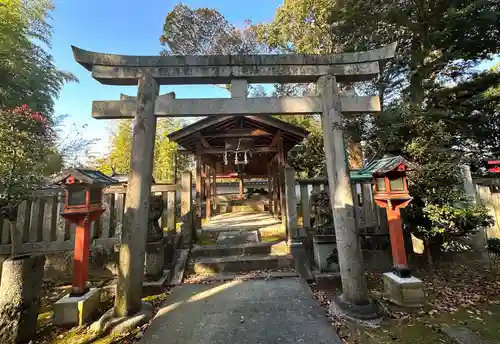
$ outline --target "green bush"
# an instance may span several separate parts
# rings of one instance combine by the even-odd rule
[[[485,206],[481,204],[472,204],[468,203],[459,205],[455,205],[432,203],[419,207],[414,205],[409,207],[408,217],[411,224],[412,232],[418,237],[437,240],[439,242],[444,243],[460,237],[468,236],[475,233],[481,227],[488,226],[493,223],[493,219],[489,214]]]
[[[500,238],[490,238],[487,240],[486,247],[488,251],[488,252],[493,254],[500,255]]]

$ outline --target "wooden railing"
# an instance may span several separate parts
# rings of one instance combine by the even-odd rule
[[[385,216],[385,211],[376,206],[374,202],[371,182],[365,183],[353,183],[352,186],[355,214],[358,228],[362,234],[381,233],[386,233],[388,230],[387,220]],[[312,212],[310,201],[311,192],[319,192],[328,187],[328,179],[301,179],[297,181],[300,188],[299,194],[300,206],[303,222],[303,227],[310,228],[310,223],[306,219],[316,216]]]
[[[65,219],[60,216],[64,206],[64,189],[55,188],[35,191],[31,199],[20,204],[15,228],[19,233],[22,242],[19,253],[64,251],[73,249],[74,243],[74,225],[67,223]],[[118,243],[122,228],[125,210],[126,186],[112,186],[104,189],[103,202],[105,210],[99,220],[92,223],[91,230],[93,240],[92,245],[110,247]],[[152,195],[162,195],[164,203],[164,210],[160,221],[160,225],[164,232],[176,232],[176,225],[179,214],[180,207],[178,207],[177,193],[181,191],[181,184],[154,184],[152,188]],[[7,255],[11,253],[11,244],[10,227],[8,221],[4,220],[1,224],[0,239],[0,255]],[[189,187],[187,193],[192,192]]]

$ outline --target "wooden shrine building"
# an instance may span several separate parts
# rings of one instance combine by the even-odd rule
[[[210,218],[213,210],[217,208],[217,200],[216,179],[227,178],[238,178],[240,182],[239,196],[243,198],[244,186],[244,179],[268,178],[268,186],[269,208],[275,217],[280,216],[285,210],[284,168],[286,156],[289,151],[309,135],[308,131],[294,125],[287,123],[269,115],[256,116],[219,116],[208,117],[172,133],[167,137],[182,147],[186,153],[195,155],[196,161],[196,226],[201,227],[201,202],[206,201],[206,217]]]

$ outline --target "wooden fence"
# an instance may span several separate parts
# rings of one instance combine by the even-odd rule
[[[16,224],[16,228],[19,232],[22,242],[19,253],[38,252],[48,252],[72,250],[74,246],[74,225],[70,225],[60,214],[64,207],[64,189],[50,189],[35,191],[32,199],[24,202],[19,206]],[[99,221],[93,222],[91,228],[93,241],[93,245],[109,247],[118,243],[123,223],[125,208],[126,186],[112,186],[104,189],[103,202],[105,210]],[[176,206],[176,193],[180,191],[180,184],[157,184],[152,186],[152,194],[161,195],[164,201],[164,208],[160,224],[164,231],[171,231],[175,232],[177,219]],[[11,253],[11,246],[10,227],[8,221],[4,220],[1,224],[0,247],[0,255],[7,255]]]
[[[388,229],[387,218],[385,214],[385,210],[378,207],[374,202],[371,182],[365,183],[353,183],[352,186],[354,206],[357,226],[361,234],[387,233]],[[312,191],[318,192],[328,187],[328,179],[303,179],[297,181],[300,188],[298,197],[303,221],[304,228],[310,228],[309,221],[304,220],[311,217],[311,207],[309,201],[310,196]]]
[[[494,218],[495,222],[493,225],[486,229],[484,234],[485,238],[492,238],[490,237],[500,238],[500,179],[493,179],[487,180],[481,179],[479,180],[475,180],[476,197],[476,201],[483,203],[489,211],[490,215]]]
[[[73,249],[75,229],[60,216],[64,206],[64,193],[62,189],[48,189],[35,192],[32,199],[21,204],[18,210],[16,228],[19,232],[22,242],[19,253],[64,251]],[[103,202],[106,210],[98,221],[92,224],[93,245],[97,246],[110,247],[118,243],[123,223],[125,208],[126,186],[112,186],[104,190]],[[371,183],[353,183],[352,187],[357,224],[361,234],[369,235],[386,234],[388,231],[385,211],[374,204]],[[154,184],[152,188],[152,194],[161,195],[164,201],[164,211],[160,220],[160,225],[165,232],[175,232],[179,216],[181,184]],[[475,183],[477,199],[486,205],[490,209],[490,213],[496,220],[495,225],[487,229],[486,236],[491,237],[500,237],[500,187],[477,182]],[[309,202],[311,191],[319,191],[328,186],[328,181],[324,179],[305,179],[297,180],[298,188],[294,194],[303,219],[311,218],[311,208]],[[0,224],[0,255],[7,255],[11,252],[9,223],[3,220]],[[303,226],[309,228],[309,221],[303,221]]]

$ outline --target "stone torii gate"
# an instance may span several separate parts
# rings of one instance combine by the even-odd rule
[[[339,305],[352,306],[365,306],[370,304],[362,260],[359,238],[355,220],[353,202],[342,127],[342,117],[347,114],[372,113],[380,111],[379,97],[373,96],[356,96],[340,94],[337,84],[374,79],[379,73],[379,62],[394,57],[396,43],[371,51],[325,55],[253,55],[231,56],[131,56],[96,53],[73,47],[75,60],[92,73],[92,77],[104,85],[138,85],[137,98],[128,97],[118,101],[93,101],[92,116],[98,119],[134,118],[130,176],[127,190],[125,219],[121,238],[119,275],[115,305],[115,316],[130,316],[140,311],[143,269],[152,173],[156,117],[243,115],[298,115],[321,114],[329,184],[339,256],[339,263],[343,289]],[[159,85],[200,84],[228,84],[232,86],[230,99],[175,99],[174,94],[159,96]],[[317,94],[313,96],[273,98],[247,98],[249,83],[308,83],[317,82]]]

